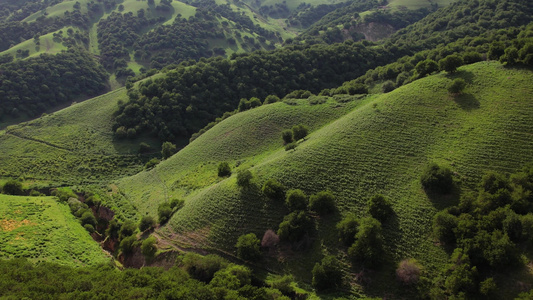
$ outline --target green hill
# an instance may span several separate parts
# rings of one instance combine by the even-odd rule
[[[494,62],[484,62],[460,68],[456,75],[439,74],[413,82],[388,94],[377,95],[349,104],[346,108],[355,107],[348,113],[338,112],[339,119],[321,116],[316,119],[302,114],[307,108],[332,106],[332,99],[326,104],[310,106],[303,100],[295,106],[279,103],[240,113],[223,121],[178,153],[152,170],[121,180],[118,184],[121,192],[142,213],[155,214],[157,203],[173,197],[184,197],[185,205],[158,233],[170,243],[188,247],[213,249],[232,254],[238,235],[254,231],[260,238],[267,229],[276,229],[287,210],[283,205],[267,200],[258,189],[268,178],[275,178],[290,188],[299,188],[310,194],[329,189],[335,194],[339,214],[318,220],[318,233],[313,239],[311,250],[293,255],[282,263],[269,262],[274,270],[288,268],[300,278],[309,282],[312,265],[325,253],[338,253],[339,249],[334,224],[347,213],[354,213],[360,217],[365,215],[367,200],[376,193],[382,193],[392,201],[396,217],[384,227],[386,253],[391,262],[414,256],[430,273],[442,267],[448,258],[446,252],[435,244],[431,234],[431,220],[436,212],[458,201],[455,197],[429,198],[420,186],[420,176],[425,166],[432,161],[451,168],[464,191],[473,190],[483,174],[488,170],[511,173],[533,159],[531,129],[533,115],[530,96],[533,73],[528,69],[511,69]],[[281,130],[300,123],[310,125],[312,133],[293,151],[283,151],[280,135]],[[216,168],[220,161],[228,161],[233,168],[233,175],[239,170],[252,170],[256,188],[241,190],[236,184],[234,175],[227,179],[217,179]],[[379,281],[367,292],[378,295],[398,291],[391,274],[393,264],[378,273]],[[451,78],[462,77],[468,84],[464,94],[451,96],[446,90]],[[509,277],[510,283],[521,279],[525,272]],[[301,110],[298,118],[292,115],[294,110]]]
[[[34,262],[47,261],[72,266],[93,266],[104,263],[109,262],[110,258],[90,236],[71,213],[68,205],[58,203],[54,197],[32,197],[0,195],[0,258],[26,258]]]

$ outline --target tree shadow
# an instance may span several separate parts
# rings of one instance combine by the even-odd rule
[[[473,109],[477,109],[480,107],[480,103],[472,94],[460,93],[462,94],[454,95],[453,98],[454,102],[462,109],[468,111],[475,110]]]
[[[472,72],[463,70],[459,70],[453,73],[449,73],[445,76],[448,78],[452,80],[454,79],[461,78],[467,83],[470,84],[472,84],[475,76]]]
[[[452,206],[458,205],[461,195],[461,189],[458,183],[454,183],[451,191],[445,194],[443,194],[433,191],[429,190],[425,190],[425,192],[435,208],[439,210],[439,211]]]

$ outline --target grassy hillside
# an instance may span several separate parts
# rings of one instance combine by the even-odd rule
[[[32,121],[8,127],[5,131],[0,131],[0,176],[7,177],[16,177],[23,176],[47,183],[59,183],[99,182],[106,178],[133,174],[139,171],[141,162],[137,154],[139,140],[114,140],[112,132],[112,115],[117,106],[118,101],[127,101],[126,90],[122,88],[102,96],[82,102]]]
[[[318,220],[318,231],[310,251],[292,256],[276,268],[288,267],[302,279],[309,280],[311,267],[325,253],[335,253],[339,250],[334,225],[343,215],[352,212],[361,217],[365,215],[367,199],[376,193],[382,193],[392,201],[396,218],[384,225],[386,250],[391,268],[400,260],[407,257],[415,257],[431,272],[442,267],[448,255],[436,245],[431,235],[431,219],[438,210],[455,203],[457,195],[430,199],[421,188],[419,179],[424,167],[433,161],[451,168],[465,191],[473,188],[485,171],[514,172],[525,163],[533,161],[532,132],[533,116],[531,100],[533,74],[531,70],[507,69],[495,62],[483,62],[463,67],[454,75],[441,74],[422,79],[387,94],[377,95],[355,102],[356,106],[350,113],[323,127],[334,118],[317,116],[320,122],[299,113],[300,118],[280,116],[307,105],[287,106],[281,103],[238,114],[217,125],[180,152],[154,169],[120,181],[121,192],[143,213],[153,214],[159,202],[172,197],[185,197],[186,204],[159,233],[174,243],[191,247],[218,248],[231,254],[238,235],[252,231],[260,236],[269,228],[275,229],[287,211],[283,205],[269,201],[258,190],[266,179],[275,178],[290,188],[300,188],[309,194],[330,188],[337,197],[338,214]],[[281,130],[301,122],[311,125],[313,133],[292,152],[283,150],[279,136]],[[234,176],[224,180],[216,178],[216,165],[225,159],[236,170],[250,169],[255,177],[255,186],[245,190],[238,189]],[[376,283],[368,292],[383,295],[383,290],[394,290],[392,269],[377,273]],[[464,78],[468,84],[464,94],[454,97],[445,90],[451,78]],[[518,273],[508,280],[514,282],[527,274]]]
[[[79,222],[71,213],[67,205],[57,203],[55,197],[28,197],[0,195],[0,258],[7,258],[24,257],[34,261],[41,261],[54,262],[65,265],[74,266],[91,266],[103,263],[109,262],[110,258],[90,236],[88,232],[81,226]]]

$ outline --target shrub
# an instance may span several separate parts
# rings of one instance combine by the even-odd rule
[[[251,271],[247,267],[239,265],[229,265],[228,267],[220,270],[215,273],[212,280],[210,281],[209,285],[213,287],[217,287],[224,288],[232,290],[236,290],[242,287],[251,283]]]
[[[162,144],[162,150],[161,152],[163,159],[166,159],[176,153],[177,149],[176,145],[172,144],[172,143],[167,141]]]
[[[127,220],[129,221],[124,222],[121,227],[119,233],[121,239],[123,239],[126,237],[132,236],[135,232],[137,228],[136,224],[134,222]]]
[[[455,78],[448,86],[448,92],[452,94],[458,94],[462,93],[466,86],[466,82],[461,78]]]
[[[231,168],[228,162],[221,162],[218,166],[218,176],[221,177],[230,176],[232,172],[231,169]]]
[[[359,223],[359,221],[355,215],[350,214],[345,217],[338,223],[337,223],[336,227],[339,233],[339,238],[342,243],[346,246],[353,244],[355,240],[355,235],[357,234]]]
[[[362,218],[356,235],[354,244],[348,249],[348,253],[354,262],[360,262],[365,266],[373,267],[378,265],[381,263],[383,251],[383,240],[381,223],[372,217]]]
[[[495,295],[498,290],[498,289],[494,280],[492,277],[490,277],[480,283],[480,292],[484,297],[488,297],[485,299],[495,299],[494,295]]]
[[[421,177],[421,184],[426,190],[443,194],[450,192],[453,187],[453,183],[452,172],[447,168],[441,167],[434,163],[427,166]]]
[[[433,219],[433,231],[436,238],[441,241],[447,243],[451,243],[455,242],[455,231],[458,225],[458,218],[450,214],[446,211],[442,211],[437,213]]]
[[[182,208],[184,206],[185,202],[183,199],[173,198],[170,202],[170,206],[172,210],[178,210]]]
[[[320,263],[316,263],[312,271],[312,285],[318,290],[324,290],[335,287],[342,282],[342,271],[339,263],[337,259],[333,256],[325,256]]]
[[[155,220],[153,217],[149,216],[143,216],[140,221],[139,226],[139,230],[143,232],[154,227],[155,225]]]
[[[312,219],[303,211],[295,211],[284,217],[284,219],[279,226],[278,233],[280,240],[284,241],[295,242],[300,240],[307,234],[312,230],[314,225]]]
[[[280,100],[280,98],[278,96],[274,95],[270,95],[265,98],[264,104],[269,104],[277,102],[281,101]]]
[[[4,194],[13,195],[23,195],[24,193],[23,187],[21,182],[15,180],[11,180],[7,182],[6,183],[3,187],[3,192]]]
[[[135,236],[128,236],[121,240],[120,244],[120,248],[124,254],[131,254],[133,251],[136,245],[136,242],[137,240]]]
[[[159,165],[160,160],[156,158],[154,158],[150,159],[145,165],[144,168],[147,170],[151,169],[157,165],[158,163]]]
[[[322,191],[310,197],[309,206],[310,209],[316,212],[320,215],[325,215],[331,213],[335,211],[335,198],[331,191],[327,190],[328,191]]]
[[[270,282],[270,287],[278,290],[285,295],[292,295],[295,291],[293,286],[294,278],[292,275],[286,275],[282,276],[278,276]]]
[[[66,187],[64,188],[60,188],[53,190],[51,194],[54,196],[58,197],[60,202],[66,202],[71,198],[79,199],[78,198],[78,197],[70,188]]]
[[[142,242],[141,249],[141,253],[145,256],[149,258],[150,258],[154,257],[157,251],[156,243],[157,241],[155,237],[151,236],[150,236]]]
[[[285,198],[285,186],[283,185],[275,179],[271,178],[264,183],[262,189],[263,194],[269,198],[273,200],[280,200]]]
[[[287,129],[282,131],[282,138],[284,142],[284,144],[289,144],[293,142],[293,134],[292,130]]]
[[[253,177],[252,173],[248,170],[242,170],[244,171],[239,171],[237,174],[237,185],[241,187],[248,187],[250,184]]]
[[[84,229],[88,231],[90,233],[94,233],[95,231],[95,229],[93,225],[89,224],[85,224],[84,226],[83,224]]]
[[[395,89],[395,85],[393,81],[389,80],[385,82],[384,82],[382,86],[382,91],[383,93],[387,93],[393,91]]]
[[[173,211],[170,205],[170,203],[166,202],[164,202],[160,204],[158,208],[158,219],[160,224],[164,224],[165,223],[169,220],[171,216]]]
[[[303,210],[307,209],[307,207],[308,201],[307,196],[302,190],[298,189],[292,189],[294,190],[289,190],[287,193],[286,200],[286,204],[289,210],[292,211],[299,210]]]
[[[273,248],[279,244],[280,239],[279,237],[273,230],[269,229],[264,233],[264,235],[261,241],[261,247],[266,248]]]
[[[374,218],[382,222],[386,221],[393,213],[392,206],[390,202],[382,194],[377,194],[370,198],[367,203],[368,207],[368,213]]]
[[[396,271],[397,280],[406,285],[412,285],[417,283],[420,277],[421,272],[422,268],[418,262],[414,259],[405,259],[400,262]]]
[[[453,54],[448,56],[447,56],[439,61],[439,66],[440,70],[445,71],[449,73],[453,73],[456,72],[457,68],[461,66],[463,63],[463,58],[457,55],[458,54]]]
[[[213,278],[215,273],[229,264],[226,260],[219,256],[211,254],[210,255],[202,256],[198,254],[192,253],[187,253],[181,260],[180,264],[192,277],[198,280],[205,282],[210,282]]]
[[[286,144],[285,147],[285,151],[294,150],[297,146],[297,144],[293,142],[293,143]]]
[[[237,249],[237,256],[245,260],[254,260],[261,256],[259,250],[260,241],[254,233],[248,233],[250,234],[241,235],[238,240],[235,246]]]
[[[297,141],[306,137],[308,133],[308,128],[305,126],[301,124],[300,124],[292,127],[292,131],[294,140]]]
[[[81,223],[83,226],[87,224],[89,224],[95,227],[97,223],[96,219],[92,212],[90,210],[85,212],[84,212],[80,219]]]

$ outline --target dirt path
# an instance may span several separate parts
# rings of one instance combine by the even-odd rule
[[[63,147],[44,141],[33,138],[20,135],[17,135],[16,133],[8,131],[6,131],[5,134],[8,135],[13,136],[18,138],[35,142],[43,144],[54,148],[59,149],[70,152],[74,152],[72,150],[67,148]]]

